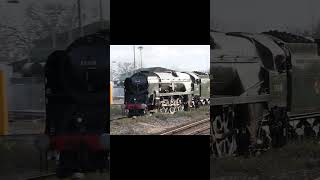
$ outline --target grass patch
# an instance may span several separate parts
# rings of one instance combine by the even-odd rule
[[[165,121],[166,120],[171,116],[173,115],[164,114],[160,113],[155,113],[154,117],[155,115],[155,118]]]
[[[231,157],[219,159],[211,160],[211,176],[215,177],[224,176],[228,176],[236,174],[245,174],[251,176],[256,176],[254,175],[263,176],[275,176],[291,171],[304,170],[302,169],[308,170],[316,168],[320,168],[320,144],[314,141],[310,140],[306,140],[305,142],[292,142],[282,148],[278,149],[273,149],[259,156],[246,158],[242,157]]]
[[[34,145],[24,143],[23,141],[10,141],[0,140],[0,163],[1,161],[0,168],[0,178],[1,176],[10,175],[18,175],[19,173],[24,174],[29,172],[38,171],[40,170],[40,166],[39,153],[38,149],[33,146]]]
[[[15,142],[10,141],[6,141],[0,140],[0,151],[9,151],[14,150],[15,147],[17,143]]]
[[[122,115],[123,115],[123,111],[120,105],[111,105],[110,110],[110,112],[111,116]]]
[[[147,122],[149,121],[149,117],[147,116],[136,116],[136,118],[124,118],[122,121],[121,119],[122,123],[126,124],[129,123],[127,124],[142,122]]]

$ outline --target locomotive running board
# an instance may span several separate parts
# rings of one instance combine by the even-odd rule
[[[311,113],[299,114],[295,114],[287,113],[290,120],[290,121],[295,120],[301,119],[310,118],[320,117],[320,112],[315,112],[317,113]]]
[[[238,96],[224,97],[210,98],[210,105],[213,106],[222,105],[239,104],[248,104],[252,103],[267,102],[271,99],[271,96],[269,95],[259,95],[255,96]]]
[[[189,91],[187,92],[179,92],[165,93],[160,93],[157,95],[162,96],[167,96],[182,95],[190,95],[194,93],[193,91]]]

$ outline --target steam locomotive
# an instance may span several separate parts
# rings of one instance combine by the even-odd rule
[[[65,50],[53,52],[48,58],[45,67],[45,86],[46,108],[46,126],[45,133],[49,136],[50,142],[49,152],[56,152],[58,163],[57,172],[59,176],[68,176],[75,172],[82,172],[93,171],[98,169],[102,170],[108,168],[109,151],[110,149],[108,111],[109,104],[107,94],[109,88],[108,84],[109,52],[108,44],[109,36],[108,31],[103,31],[82,37],[76,40]]]
[[[193,72],[189,73],[185,72],[180,72],[159,68],[149,68],[138,72],[127,78],[124,83],[125,91],[125,106],[128,111],[128,116],[143,115],[148,112],[153,112],[170,113],[172,114],[178,111],[183,111],[188,109],[191,107],[197,107],[209,103],[209,74],[198,72]]]
[[[320,118],[320,60],[317,41],[304,37],[285,32],[271,31],[257,34],[236,32],[227,33],[211,31],[211,71],[212,77],[210,81],[211,87],[211,142],[211,148],[214,156],[226,156],[236,154],[240,155],[264,151],[272,147],[281,147],[291,138],[319,136]]]

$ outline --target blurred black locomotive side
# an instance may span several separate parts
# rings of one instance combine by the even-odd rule
[[[73,42],[66,50],[58,51],[53,52],[48,58],[45,68],[46,122],[46,126],[45,133],[50,137],[50,149],[58,154],[57,158],[59,163],[57,170],[59,176],[67,176],[74,172],[83,172],[100,169],[102,170],[108,168],[109,148],[109,101],[108,94],[109,88],[108,84],[109,52],[109,31],[101,31],[94,34],[82,37]]]
[[[319,41],[309,38],[285,32],[271,31],[260,33],[231,32],[227,33],[211,31],[211,87],[211,126],[212,150],[216,156],[229,156],[235,154],[244,154],[264,151],[272,147],[279,147],[285,145],[288,140],[304,136],[317,138],[320,134],[320,68]]]

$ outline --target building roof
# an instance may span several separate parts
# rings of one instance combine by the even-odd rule
[[[142,68],[135,70],[139,72],[140,71],[145,71],[158,72],[162,72],[175,71],[170,69],[159,67],[151,67],[149,68]]]

